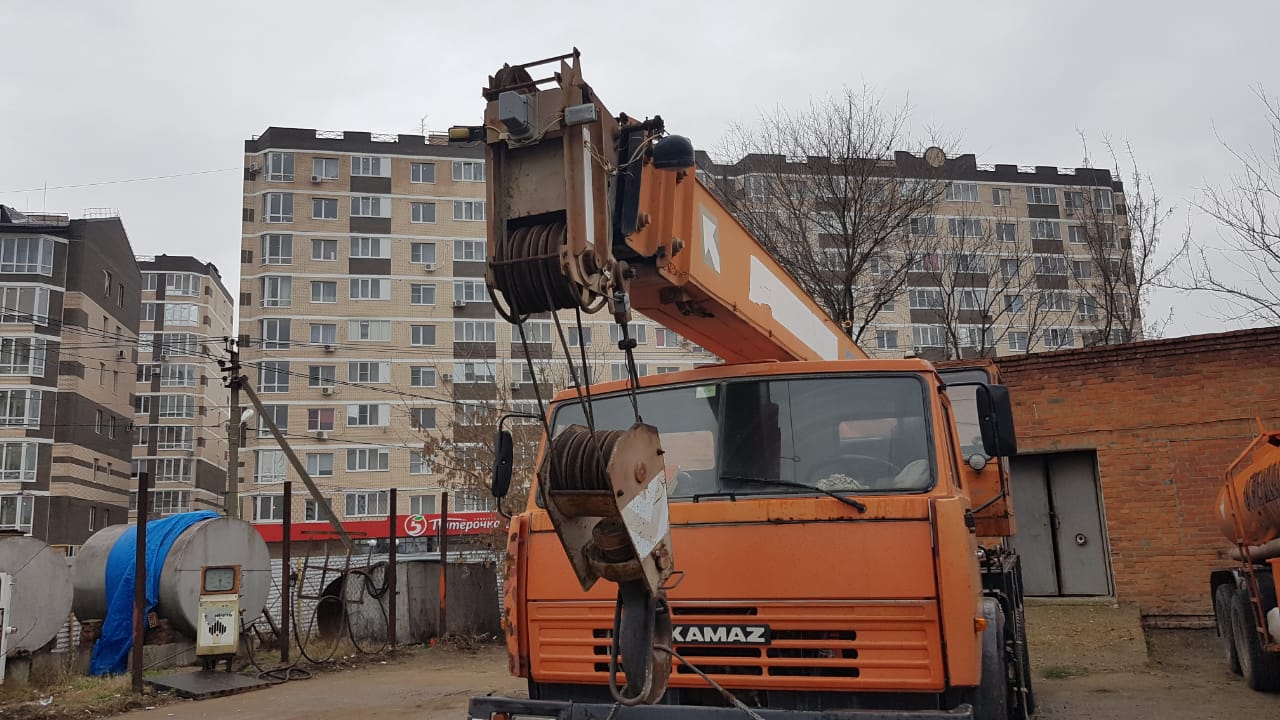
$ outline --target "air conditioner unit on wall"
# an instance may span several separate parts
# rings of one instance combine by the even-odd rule
[[[323,350],[327,353],[331,353],[336,352],[336,346],[332,345],[324,345]]]
[[[424,272],[429,273],[434,272],[437,268],[436,263],[424,263],[423,268]]]
[[[322,386],[321,391],[322,395],[329,396],[334,394],[335,390],[334,386]]]
[[[312,174],[311,179],[313,183],[317,183],[322,182],[324,178],[322,176],[318,175],[313,175]]]
[[[314,433],[317,440],[325,440],[329,439],[329,431],[319,430]]]
[[[462,308],[466,306],[466,302],[462,300],[454,300],[452,304],[453,308]]]

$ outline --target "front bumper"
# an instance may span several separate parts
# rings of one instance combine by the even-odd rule
[[[468,715],[472,720],[490,720],[495,713],[503,713],[513,720],[553,719],[558,720],[698,720],[743,720],[749,717],[739,708],[678,705],[652,705],[615,708],[614,704],[520,699],[497,697],[475,697],[470,700]],[[858,709],[854,710],[803,711],[753,708],[754,712],[767,720],[973,720],[972,707],[966,704],[952,710],[919,710],[915,711]]]

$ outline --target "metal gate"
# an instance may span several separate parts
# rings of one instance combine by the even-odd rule
[[[1017,533],[1011,542],[1021,556],[1026,594],[1036,596],[1104,596],[1112,594],[1109,554],[1096,467],[1096,454],[1092,451],[1020,456],[1012,458],[1011,467]]]

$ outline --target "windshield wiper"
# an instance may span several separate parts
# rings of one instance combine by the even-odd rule
[[[719,478],[725,480],[758,484],[763,484],[790,487],[824,494],[864,513],[868,510],[865,504],[855,499],[841,495],[833,491],[792,481],[751,476],[733,475],[724,475]]]

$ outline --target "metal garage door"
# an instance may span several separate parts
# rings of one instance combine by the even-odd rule
[[[1011,542],[1022,557],[1025,591],[1027,595],[1050,596],[1103,596],[1111,594],[1109,561],[1097,479],[1095,454],[1091,452],[1076,452],[1013,457],[1011,464],[1015,513],[1018,532]]]

